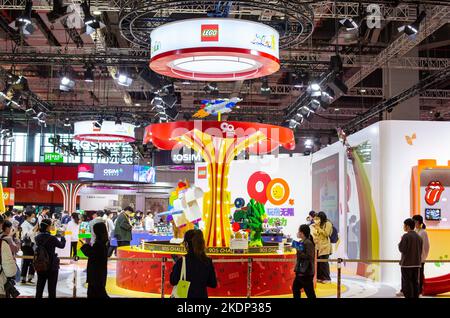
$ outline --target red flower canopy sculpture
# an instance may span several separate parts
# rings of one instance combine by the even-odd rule
[[[203,199],[203,219],[206,225],[205,232],[205,239],[208,247],[228,247],[231,233],[229,217],[231,194],[227,191],[229,166],[234,158],[245,149],[254,154],[260,154],[271,153],[280,146],[292,151],[295,147],[294,133],[289,128],[259,123],[230,121],[226,122],[214,121],[191,121],[187,122],[176,122],[153,124],[145,128],[144,143],[152,142],[155,147],[165,150],[171,150],[186,146],[200,153],[207,164],[207,169],[209,188],[209,192],[205,192]]]

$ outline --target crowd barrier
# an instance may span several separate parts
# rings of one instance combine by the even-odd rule
[[[342,298],[341,288],[342,290],[342,263],[399,263],[400,260],[363,259],[349,259],[338,258],[334,259],[316,259],[316,262],[322,262],[337,263],[337,298]],[[165,289],[164,287],[166,278],[165,276],[166,262],[174,262],[174,260],[166,257],[156,258],[124,258],[110,257],[108,261],[134,261],[150,262],[161,261],[161,298],[165,298]],[[252,257],[242,257],[244,258],[230,259],[217,259],[213,260],[213,263],[220,263],[247,262],[247,298],[250,298],[251,292],[251,279],[253,259]],[[258,258],[258,261],[273,262],[295,262],[297,260],[264,258]],[[73,298],[77,298],[77,270],[74,268],[73,287]],[[428,260],[424,263],[450,263],[450,260]],[[78,257],[73,258],[71,257],[60,257],[61,260],[68,260],[79,261]],[[17,259],[33,259],[33,256],[16,256]]]

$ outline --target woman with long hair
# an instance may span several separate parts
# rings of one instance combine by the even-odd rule
[[[75,258],[77,255],[77,246],[79,238],[79,231],[80,223],[79,214],[77,213],[72,213],[71,215],[71,219],[67,225],[67,229],[66,230],[71,233],[71,257]]]
[[[212,261],[206,254],[206,249],[205,242],[202,231],[194,229],[195,230],[188,230],[184,236],[184,243],[187,253],[184,257],[186,264],[186,276],[185,280],[189,281],[190,285],[187,298],[208,298],[207,286],[214,289],[217,285],[215,270]],[[180,279],[183,259],[179,258],[176,262],[172,270],[170,277],[170,281],[171,285],[176,286]]]
[[[81,247],[81,251],[88,257],[87,272],[87,281],[88,285],[87,298],[109,298],[106,292],[107,272],[107,267],[109,243],[107,228],[104,222],[99,222],[93,225],[93,231],[96,236],[96,239],[93,245],[85,244]]]
[[[314,219],[314,224],[311,225],[311,233],[314,239],[314,241],[318,255],[318,259],[328,259],[332,251],[330,237],[332,233],[333,229],[332,223],[328,220],[326,214],[321,210]],[[329,262],[318,262],[317,267],[317,281],[321,283],[327,283],[331,282],[330,273]]]
[[[316,298],[313,281],[315,272],[315,248],[312,236],[311,235],[309,225],[304,224],[299,227],[297,235],[298,238],[301,239],[301,244],[297,250],[297,262],[295,268],[296,277],[295,277],[292,288],[294,298],[301,298],[301,289],[304,289],[305,293],[308,298]]]
[[[424,224],[423,217],[420,215],[415,215],[411,218],[414,220],[415,224],[415,230],[422,239],[423,245],[422,244],[421,266],[420,271],[419,288],[419,292],[421,295],[422,291],[424,278],[424,267],[426,259],[427,259],[430,247],[428,235],[426,229],[426,225]]]

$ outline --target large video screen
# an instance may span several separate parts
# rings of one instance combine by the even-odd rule
[[[154,167],[148,166],[143,166],[135,165],[134,168],[134,181],[137,182],[151,183],[152,184],[156,182],[156,172]]]
[[[312,164],[312,209],[317,212],[322,211],[326,213],[327,217],[338,230],[339,228],[339,186],[338,182],[339,178],[339,155],[335,154]]]
[[[134,165],[124,165],[102,164],[94,164],[94,181],[134,181]]]

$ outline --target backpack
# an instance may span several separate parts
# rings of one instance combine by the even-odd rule
[[[50,266],[51,266],[50,262],[50,258],[48,253],[44,246],[45,246],[49,239],[49,237],[45,242],[45,243],[39,245],[38,244],[34,255],[33,262],[34,268],[36,272],[44,272],[50,270]]]
[[[337,243],[339,239],[338,231],[334,225],[332,225],[332,232],[330,236],[330,242],[333,243]]]

